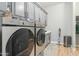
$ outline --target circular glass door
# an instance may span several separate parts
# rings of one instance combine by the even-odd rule
[[[42,46],[44,44],[45,40],[45,30],[41,29],[40,29],[37,34],[37,44],[38,46]]]
[[[30,29],[25,29],[23,28],[21,29],[20,29],[13,33],[9,39],[6,46],[6,51],[7,55],[13,56],[20,55],[25,56],[26,55],[27,56],[31,54],[33,47],[33,35],[32,31],[28,30]]]

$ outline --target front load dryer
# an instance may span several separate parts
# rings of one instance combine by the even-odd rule
[[[38,56],[45,48],[45,29],[43,28],[36,28],[36,35],[37,33],[36,38],[36,55]]]
[[[5,56],[18,56],[16,55],[21,56],[33,56],[34,54],[34,37],[33,39],[34,35],[34,32],[32,31],[34,31],[32,27],[27,27],[13,26],[3,26],[2,29],[2,55]]]

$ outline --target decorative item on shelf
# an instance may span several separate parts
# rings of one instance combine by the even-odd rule
[[[7,21],[11,21],[12,19],[12,14],[9,8],[9,6],[3,14],[3,19],[5,19]]]

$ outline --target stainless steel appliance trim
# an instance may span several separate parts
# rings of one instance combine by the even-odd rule
[[[0,17],[0,56],[2,56],[2,17]]]

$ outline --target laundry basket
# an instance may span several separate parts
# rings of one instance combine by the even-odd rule
[[[72,37],[70,36],[64,36],[64,47],[71,47],[72,43]]]

